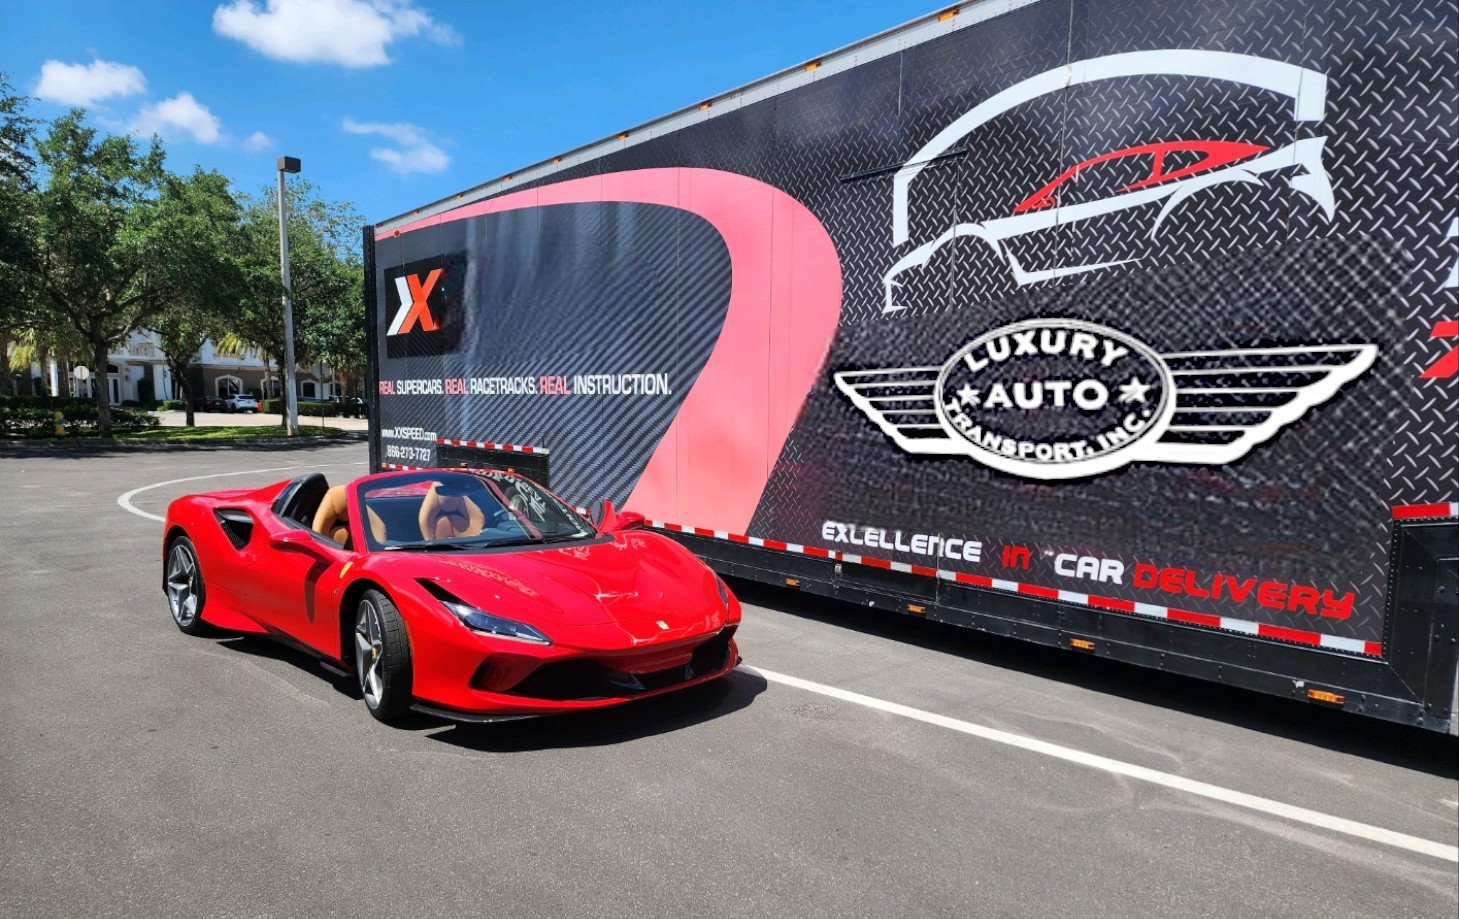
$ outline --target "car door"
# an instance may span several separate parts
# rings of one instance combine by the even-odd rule
[[[261,522],[266,538],[252,543],[257,547],[250,561],[250,587],[248,591],[250,614],[260,623],[330,656],[339,652],[338,602],[343,569],[357,554],[334,542],[269,512]]]

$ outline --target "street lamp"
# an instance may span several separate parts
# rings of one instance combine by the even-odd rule
[[[298,421],[295,377],[294,337],[288,243],[286,227],[287,215],[285,173],[298,174],[301,170],[301,161],[295,157],[281,156],[277,158],[278,187],[279,238],[283,292],[282,298],[285,338],[284,377],[286,408],[286,430],[288,437],[298,436]]]

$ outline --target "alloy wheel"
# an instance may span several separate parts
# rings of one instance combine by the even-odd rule
[[[187,628],[197,620],[199,601],[198,578],[198,567],[195,555],[187,545],[179,543],[173,546],[169,553],[166,579],[168,602],[175,621],[180,627]]]
[[[384,693],[384,683],[380,668],[384,654],[381,619],[378,608],[373,601],[366,599],[361,604],[355,632],[356,648],[356,671],[359,677],[360,687],[367,705],[372,709],[377,708]]]

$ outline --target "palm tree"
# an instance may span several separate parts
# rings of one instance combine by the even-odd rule
[[[79,355],[84,355],[87,349],[68,328],[58,327],[44,328],[33,327],[21,330],[7,340],[0,340],[6,346],[8,374],[20,374],[28,378],[30,365],[37,364],[43,368],[52,360],[62,364],[69,364]],[[19,395],[19,380],[13,377],[9,381],[11,391]],[[105,368],[97,368],[99,374],[105,374]],[[52,393],[58,397],[62,393]]]

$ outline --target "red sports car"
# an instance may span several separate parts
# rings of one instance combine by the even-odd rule
[[[177,627],[196,636],[213,628],[272,636],[356,674],[367,706],[376,719],[391,720],[411,708],[458,720],[487,721],[608,706],[713,680],[729,672],[740,660],[733,637],[741,617],[740,606],[724,582],[684,547],[642,527],[642,516],[606,510],[595,526],[550,492],[522,476],[498,471],[431,470],[376,474],[334,488],[317,472],[259,489],[225,491],[179,498],[168,508],[163,546],[164,588]]]

